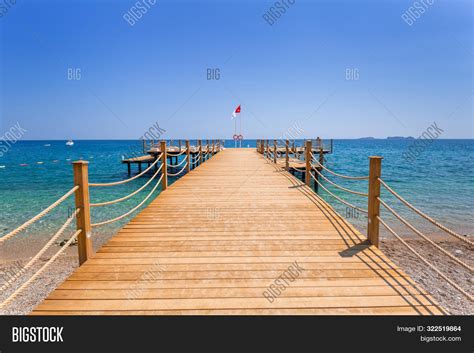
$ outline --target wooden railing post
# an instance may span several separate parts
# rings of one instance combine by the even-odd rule
[[[269,144],[267,139],[266,142],[266,148],[265,149],[266,153],[266,157],[268,158],[269,152]]]
[[[79,265],[81,265],[92,256],[93,252],[91,237],[91,226],[90,203],[89,193],[88,170],[88,162],[84,161],[73,161],[74,186],[79,186],[75,193],[75,206],[79,211],[76,217],[76,226],[77,230],[81,230],[77,238],[78,244]]]
[[[273,142],[274,148],[274,152],[273,161],[276,165],[277,161],[277,141],[275,138]]]
[[[199,158],[199,165],[202,164],[203,159],[202,150],[202,140],[200,140],[202,139],[198,140],[198,144]]]
[[[288,172],[289,170],[289,142],[288,138],[285,142],[285,168]]]
[[[312,170],[311,161],[312,141],[308,139],[305,143],[305,160],[306,164],[305,173],[305,181],[306,185],[310,185],[311,183],[311,168]]]
[[[190,172],[191,168],[190,147],[190,141],[188,140],[185,141],[186,154],[187,168],[186,166],[187,172]]]
[[[213,156],[215,152],[215,140],[212,140],[212,151],[211,155]]]
[[[162,176],[163,174],[162,183],[162,190],[166,190],[166,189],[168,185],[167,174],[167,150],[166,141],[161,141],[160,144],[160,151],[162,154],[161,160],[162,162]]]
[[[146,139],[142,139],[143,151],[144,154],[146,154],[147,146]]]
[[[368,202],[368,226],[367,234],[369,242],[375,246],[379,248],[379,222],[378,218],[380,214],[380,203],[378,199],[380,196],[380,183],[378,179],[381,177],[381,164],[383,157],[377,156],[370,156],[369,159],[369,179]]]

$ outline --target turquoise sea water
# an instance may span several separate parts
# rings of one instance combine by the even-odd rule
[[[383,179],[408,200],[430,215],[462,233],[473,234],[474,214],[474,140],[438,140],[426,149],[413,164],[406,162],[402,155],[413,141],[407,140],[334,140],[334,153],[326,156],[328,167],[339,173],[353,175],[368,175],[368,155],[383,155]],[[141,154],[142,147],[140,141],[86,141],[82,140],[71,147],[66,146],[64,141],[20,141],[13,145],[0,159],[0,237],[32,217],[57,199],[72,187],[73,182],[71,161],[80,159],[89,160],[89,177],[91,182],[106,182],[127,179],[127,168],[120,161],[134,152]],[[21,235],[21,237],[50,235],[66,220],[73,205],[73,197]],[[154,182],[137,196],[117,205],[101,207],[93,209],[93,222],[115,217],[127,211],[140,202],[154,184]],[[110,200],[123,196],[136,189],[149,179],[145,177],[121,186],[91,189],[91,202]],[[354,214],[320,189],[320,195],[330,202],[341,214],[345,215],[365,233],[366,220],[362,214]],[[431,232],[435,230],[409,212],[385,192],[382,196],[422,229]],[[330,190],[352,203],[366,208],[366,199],[340,191],[325,183]],[[367,192],[367,184],[362,181],[348,181],[330,178],[346,187]],[[130,218],[116,224],[100,228],[100,232],[113,233]],[[241,146],[255,148],[256,140],[244,140]],[[225,147],[234,148],[234,141],[226,141]]]

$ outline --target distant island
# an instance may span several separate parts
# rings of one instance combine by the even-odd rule
[[[388,140],[406,140],[404,139],[411,140],[415,138],[411,136],[406,137],[400,136],[393,136],[391,137],[387,137]]]
[[[385,138],[388,140],[410,140],[414,139],[414,137],[408,136],[409,137],[399,136],[390,136]],[[358,140],[371,140],[380,139],[382,138],[366,137],[362,137],[357,139]]]

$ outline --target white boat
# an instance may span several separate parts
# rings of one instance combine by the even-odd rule
[[[66,143],[67,146],[73,146],[74,144],[75,143],[71,140],[68,140]]]

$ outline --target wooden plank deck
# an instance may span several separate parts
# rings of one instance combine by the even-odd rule
[[[86,315],[91,314],[327,314],[442,314],[444,310],[378,249],[368,244],[363,236],[306,186],[279,167],[265,161],[262,156],[252,149],[227,149],[178,180],[158,197],[41,303],[32,314]],[[297,278],[287,286],[280,296],[270,302],[262,294],[295,261],[303,269]]]

